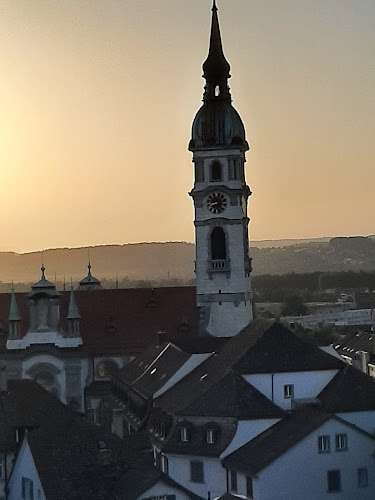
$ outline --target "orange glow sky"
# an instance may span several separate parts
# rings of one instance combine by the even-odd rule
[[[191,155],[187,150],[192,119],[200,104],[203,88],[201,65],[207,55],[211,0],[0,0],[0,239],[0,250],[30,251],[45,248],[145,241],[194,240],[192,202],[187,193],[193,185]],[[364,234],[374,234],[375,153],[374,148],[375,112],[375,1],[369,0],[217,0],[225,55],[232,66],[230,84],[235,106],[243,118],[251,148],[247,158],[247,181],[254,193],[250,200],[250,232],[252,240]]]

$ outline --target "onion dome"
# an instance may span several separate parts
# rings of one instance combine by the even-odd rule
[[[192,137],[189,144],[189,150],[194,151],[200,149],[221,147],[238,149],[245,151],[249,149],[246,139],[244,125],[239,115],[231,103],[231,97],[227,81],[230,77],[230,66],[224,55],[221,38],[216,4],[214,0],[212,10],[212,16],[209,52],[206,60],[203,64],[203,76],[206,81],[205,90],[203,98],[203,105],[197,113],[192,126]]]

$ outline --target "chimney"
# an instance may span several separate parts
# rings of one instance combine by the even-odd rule
[[[7,392],[8,390],[8,380],[6,368],[5,364],[1,364],[0,367],[0,392]]]
[[[161,330],[162,331],[157,332],[157,347],[159,348],[165,340],[166,332]]]

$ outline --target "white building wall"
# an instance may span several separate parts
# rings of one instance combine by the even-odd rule
[[[320,371],[292,372],[269,374],[263,374],[243,375],[244,379],[251,384],[277,405],[286,410],[291,410],[292,399],[315,398],[320,393],[333,378],[339,370],[322,370]],[[284,385],[294,385],[294,394],[293,398],[284,398]]]
[[[16,460],[12,474],[9,481],[9,491],[8,500],[22,500],[22,477],[32,480],[33,484],[34,499],[46,500],[42,486],[42,485],[29,447],[25,439]],[[40,491],[40,495],[38,498],[38,491]]]
[[[239,421],[237,427],[236,433],[233,439],[228,447],[224,451],[221,455],[221,459],[222,458],[228,455],[245,444],[253,439],[264,431],[272,426],[281,419],[260,419],[256,420]]]
[[[192,456],[180,456],[167,454],[169,465],[169,476],[178,483],[182,485],[191,491],[204,498],[208,498],[208,494],[212,498],[219,496],[226,491],[226,471],[221,464],[220,459],[216,458],[212,458]],[[204,483],[195,483],[190,480],[190,461],[202,461],[204,464]]]
[[[324,424],[263,470],[256,474],[258,478],[253,500],[331,500],[335,498],[342,500],[373,500],[375,496],[375,471],[373,455],[375,443],[371,438],[344,424],[332,419]],[[336,493],[327,492],[327,472],[331,470],[339,470],[341,477],[341,491]],[[348,451],[335,451],[335,436],[338,433],[348,434]],[[330,453],[318,453],[318,437],[322,435],[330,435],[331,449]],[[368,471],[368,487],[357,487],[357,469],[365,467]]]
[[[375,436],[375,411],[366,411],[360,412],[359,411],[355,412],[337,413],[337,416],[350,423],[362,429],[370,434]]]

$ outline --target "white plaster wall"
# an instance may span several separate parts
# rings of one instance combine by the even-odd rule
[[[320,371],[292,372],[269,374],[263,374],[243,375],[244,379],[250,383],[277,405],[284,409],[289,410],[291,406],[292,399],[315,398],[326,386],[333,378],[339,370],[322,370]],[[284,385],[294,384],[294,398],[284,398]]]
[[[281,419],[260,419],[256,420],[239,421],[237,427],[236,433],[233,439],[228,447],[224,451],[221,455],[221,459],[222,458],[228,455],[253,439],[258,435],[278,422]]]
[[[258,479],[254,485],[254,500],[331,500],[335,498],[342,500],[373,500],[375,496],[375,473],[374,460],[371,456],[375,448],[375,441],[360,432],[336,420],[331,419],[296,445],[282,456],[258,474]],[[328,470],[340,470],[342,491],[338,493],[327,493],[327,474]],[[336,433],[346,433],[348,437],[348,450],[335,452],[335,437]],[[318,453],[318,439],[319,435],[329,435],[331,442],[331,453]],[[368,468],[369,487],[359,488],[357,484],[357,468]]]
[[[237,306],[230,302],[222,302],[221,305],[218,303],[212,303],[210,319],[207,329],[208,332],[213,335],[219,337],[228,337],[236,335],[239,332],[252,321],[252,305],[250,299],[246,303],[242,302]]]
[[[25,477],[33,481],[34,493],[34,499],[38,499],[38,489],[41,489],[41,500],[45,500],[46,499],[30,449],[26,441],[24,441],[18,456],[11,476],[9,482],[9,491],[8,500],[22,500],[22,477]]]
[[[213,498],[221,495],[226,492],[226,470],[223,468],[219,459],[214,458],[187,456],[178,456],[168,454],[169,466],[169,476],[177,482],[198,495],[202,496],[204,498],[208,498],[208,493]],[[190,481],[190,461],[197,460],[204,462],[204,483],[197,483]]]
[[[369,433],[370,434],[375,436],[375,411],[367,411],[363,412],[356,412],[338,413],[337,416],[350,423],[353,424]]]
[[[161,481],[158,481],[154,486],[150,488],[137,498],[137,500],[141,500],[152,497],[162,497],[166,495],[175,495],[177,500],[191,500],[186,494],[181,491],[176,489],[171,486],[167,485]]]

